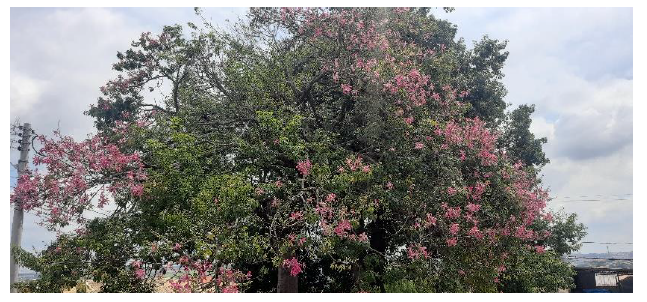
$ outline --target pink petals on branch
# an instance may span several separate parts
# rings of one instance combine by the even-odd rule
[[[291,270],[290,271],[291,276],[296,276],[302,272],[302,264],[298,262],[298,260],[294,257],[290,259],[285,259],[283,263],[283,266]]]
[[[312,167],[310,160],[306,160],[304,161],[299,161],[296,167],[298,171],[302,174],[303,177],[307,177],[310,173],[310,171]]]

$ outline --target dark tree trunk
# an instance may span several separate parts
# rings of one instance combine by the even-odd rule
[[[385,230],[386,226],[384,221],[379,216],[383,213],[378,212],[378,217],[373,223],[369,225],[370,234],[371,234],[370,240],[370,244],[372,248],[378,251],[383,254],[385,254],[387,246],[387,235]],[[385,286],[383,276],[385,272],[385,263],[381,262],[375,270],[377,274],[376,279],[374,284],[379,286],[381,292],[385,292]]]
[[[291,276],[289,268],[284,267],[286,266],[281,265],[278,269],[278,280],[277,293],[298,293],[298,276]]]

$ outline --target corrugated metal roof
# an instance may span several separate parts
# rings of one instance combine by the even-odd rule
[[[616,274],[596,274],[595,277],[596,286],[609,286],[613,287],[617,286],[618,280],[618,275]]]

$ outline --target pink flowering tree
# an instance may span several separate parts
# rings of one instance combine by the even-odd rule
[[[78,143],[72,138],[55,131],[52,139],[40,134],[36,139],[41,145],[33,159],[33,168],[20,178],[10,197],[10,201],[17,204],[27,211],[32,211],[42,218],[42,224],[53,230],[73,224],[81,226],[87,221],[84,214],[96,208],[102,208],[110,203],[124,199],[143,198],[143,184],[146,179],[146,172],[139,152],[126,153],[121,150],[117,144],[110,142],[105,136],[97,135]],[[129,137],[125,135],[118,141],[123,144],[127,143]],[[119,131],[125,134],[127,125],[121,123]]]
[[[470,49],[454,39],[455,29],[446,21],[436,19],[428,9],[380,9],[266,8],[249,10],[249,22],[227,33],[191,24],[192,36],[183,35],[180,26],[166,27],[160,35],[143,34],[113,67],[121,74],[102,88],[103,95],[89,111],[102,135],[85,143],[46,149],[47,171],[27,178],[15,188],[12,199],[51,218],[77,219],[79,211],[89,209],[92,200],[117,203],[120,209],[108,217],[76,221],[85,226],[78,236],[95,257],[89,261],[93,279],[103,282],[103,291],[151,291],[160,276],[169,277],[172,290],[179,292],[298,291],[365,292],[410,291],[439,292],[551,291],[571,285],[571,269],[558,257],[575,249],[583,234],[581,225],[546,210],[550,195],[542,188],[536,171],[545,163],[540,142],[527,134],[526,109],[507,119],[500,71],[506,58],[505,43],[485,38]],[[172,93],[155,104],[145,102],[147,95],[165,85]],[[67,193],[47,194],[54,186]]]

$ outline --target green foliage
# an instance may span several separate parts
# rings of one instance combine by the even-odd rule
[[[561,289],[570,289],[575,287],[574,281],[575,271],[569,264],[561,260],[555,252],[549,251],[541,254],[537,253],[531,249],[524,249],[513,258],[503,276],[499,289],[505,292],[542,293],[547,292],[557,292]]]
[[[80,247],[82,242],[70,236],[62,235],[45,250],[34,254],[16,247],[12,251],[12,255],[16,258],[18,264],[39,273],[38,279],[28,281],[18,282],[16,288],[21,292],[61,292],[76,286],[78,281],[88,277],[89,271],[88,263],[89,255],[87,251]]]
[[[535,109],[534,105],[520,105],[517,109],[513,110],[509,115],[507,122],[505,126],[505,130],[499,141],[500,146],[506,150],[511,158],[516,161],[520,161],[527,166],[533,166],[539,168],[550,162],[546,156],[542,149],[542,145],[547,142],[547,137],[536,139],[534,134],[529,129],[532,121],[531,116]]]
[[[546,240],[546,246],[550,247],[557,255],[561,256],[568,255],[579,250],[582,244],[580,242],[586,235],[586,227],[581,223],[577,223],[577,215],[574,213],[567,214],[562,211],[556,213],[553,218],[553,222],[548,229],[552,235]]]
[[[554,224],[539,221],[531,226],[533,232],[550,231],[552,235],[531,243],[548,246],[552,251],[541,254],[530,252],[521,239],[496,233],[491,239],[466,234],[470,228],[499,229],[525,216],[526,206],[516,188],[532,194],[541,190],[535,174],[519,186],[530,167],[524,170],[501,158],[485,165],[482,157],[487,148],[474,146],[493,138],[488,131],[504,127],[499,148],[529,166],[540,166],[548,162],[541,148],[546,139],[535,139],[529,129],[533,107],[524,105],[506,117],[502,69],[507,58],[506,43],[485,37],[469,50],[462,39],[456,39],[456,27],[420,8],[398,14],[392,9],[362,8],[353,9],[333,8],[324,12],[357,15],[356,26],[387,19],[379,30],[395,34],[401,39],[379,52],[350,44],[356,32],[341,29],[332,40],[310,32],[299,32],[303,20],[291,21],[276,8],[252,8],[247,23],[240,23],[227,34],[205,24],[203,29],[190,23],[191,33],[185,34],[180,26],[166,26],[158,37],[145,34],[132,44],[134,48],[119,54],[115,69],[125,76],[109,83],[101,100],[89,110],[99,131],[118,141],[122,148],[138,152],[144,160],[147,175],[142,198],[119,197],[113,214],[91,220],[73,244],[86,250],[82,275],[101,283],[104,292],[153,292],[155,279],[166,274],[169,262],[186,267],[186,278],[208,273],[211,281],[199,280],[190,290],[223,290],[219,268],[251,274],[250,281],[241,282],[239,290],[267,292],[276,291],[277,273],[286,260],[293,258],[303,265],[297,281],[302,292],[440,292],[551,291],[568,285],[571,269],[557,257],[575,249],[584,232],[573,216],[558,216]],[[388,95],[384,85],[355,67],[358,56],[376,60],[374,71],[385,81],[424,73],[442,95],[419,106],[401,105],[409,92],[402,88]],[[479,203],[478,222],[460,221],[460,244],[450,247],[449,221],[443,217],[448,206],[467,212],[468,203]],[[472,127],[469,134],[476,142],[448,144],[441,131],[450,127]],[[146,104],[140,90],[150,87],[153,92],[161,81],[169,85],[171,93],[158,105]],[[123,143],[114,127],[118,122],[147,122],[128,131],[132,139]],[[73,277],[59,280],[43,279],[43,291],[57,291],[76,282]],[[53,276],[56,266],[25,254],[24,261]],[[411,246],[428,248],[428,254],[418,258],[406,254]],[[439,218],[438,225],[422,227],[431,212]],[[504,263],[510,265],[503,276],[495,269]],[[484,188],[477,199],[471,192],[481,184]],[[416,120],[403,122],[405,109]],[[383,55],[404,62],[391,64]]]

